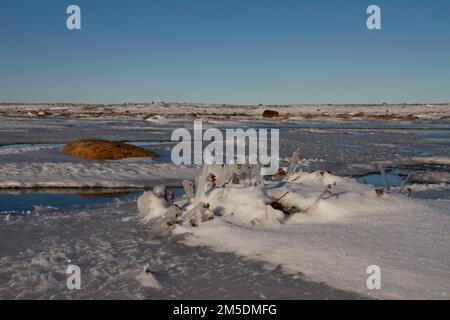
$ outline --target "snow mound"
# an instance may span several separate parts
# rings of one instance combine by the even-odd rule
[[[209,192],[195,198],[190,207],[194,207],[201,203],[207,203],[211,211],[217,216],[229,217],[240,222],[248,224],[272,224],[282,222],[284,217],[283,213],[269,205],[271,201],[263,187],[259,186],[246,187],[239,185],[234,185],[221,189],[214,189]]]
[[[341,289],[353,291],[377,298],[421,298],[448,299],[450,288],[449,242],[450,214],[448,202],[414,199],[395,191],[386,192],[369,185],[360,184],[354,179],[335,176],[322,171],[309,173],[298,172],[258,184],[257,179],[240,179],[233,174],[229,180],[229,171],[220,172],[215,168],[207,168],[197,179],[196,195],[175,203],[166,197],[163,203],[152,195],[146,194],[140,201],[140,213],[148,217],[159,217],[149,220],[167,235],[188,235],[183,242],[190,246],[207,246],[218,252],[229,252],[268,263],[290,273],[301,273],[312,281],[324,282]],[[367,288],[368,268],[374,265],[381,267],[382,289],[373,291]],[[223,181],[233,181],[226,184],[218,183]]]
[[[355,179],[336,176],[323,171],[309,173],[303,172],[297,172],[280,180],[262,181],[258,175],[260,169],[241,166],[204,166],[201,173],[196,180],[196,195],[186,199],[179,205],[168,199],[164,186],[158,186],[152,191],[144,193],[138,200],[138,207],[141,219],[147,222],[157,218],[166,219],[171,227],[177,223],[182,225],[188,222],[193,226],[197,226],[201,223],[209,221],[214,217],[218,217],[244,225],[268,225],[291,224],[310,222],[322,222],[341,221],[355,215],[367,215],[382,210],[389,212],[393,208],[397,210],[410,210],[411,199],[397,193],[388,193],[369,185],[360,184]],[[172,208],[176,208],[180,211],[174,217]]]

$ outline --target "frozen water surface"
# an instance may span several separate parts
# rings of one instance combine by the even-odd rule
[[[0,195],[0,254],[0,298],[33,298],[93,298],[153,299],[166,298],[256,298],[319,299],[362,298],[358,294],[336,289],[326,284],[308,281],[302,274],[282,273],[283,267],[242,258],[230,253],[217,253],[206,247],[190,247],[175,239],[155,238],[149,226],[141,224],[137,219],[136,194],[84,200],[73,194],[51,196],[47,193],[19,193],[15,197],[10,189],[7,194]],[[189,167],[184,171],[170,166],[170,136],[174,128],[182,127],[193,128],[191,119],[172,122],[117,119],[82,119],[1,117],[0,122],[0,182],[5,187],[27,185],[42,179],[41,183],[66,185],[107,181],[110,187],[148,187],[161,182],[181,185],[181,178],[194,178]],[[297,149],[302,153],[306,170],[326,170],[339,175],[355,175],[348,167],[355,164],[368,165],[382,161],[394,162],[415,157],[433,157],[450,159],[449,122],[436,120],[416,123],[372,121],[355,122],[287,121],[282,123],[263,121],[253,122],[247,119],[245,123],[211,122],[207,125],[222,128],[249,127],[280,128],[280,148],[282,161],[286,159]],[[65,143],[82,138],[95,138],[133,142],[162,154],[162,159],[140,162],[131,160],[121,163],[91,162],[60,154],[56,149]],[[410,196],[431,201],[448,201],[450,192],[447,184],[436,183],[432,180],[426,183],[413,182]],[[394,189],[399,188],[409,171],[414,170],[433,178],[432,172],[449,172],[448,165],[420,165],[415,164],[387,173]],[[82,291],[67,291],[65,270],[71,262],[82,268]],[[361,170],[367,183],[378,186],[383,184],[376,169]],[[329,226],[329,232],[337,234],[350,227]],[[141,271],[147,263],[152,272],[149,276]],[[37,206],[30,213],[18,212],[28,210],[35,200]],[[304,225],[305,233],[319,227]]]

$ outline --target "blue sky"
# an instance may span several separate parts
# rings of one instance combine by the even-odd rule
[[[258,104],[321,103],[441,102],[450,102],[450,1],[446,0],[377,0],[131,0],[127,1],[107,0],[2,0],[0,4],[0,101],[33,102],[73,102],[106,103],[157,101]],[[82,31],[66,30],[66,7],[77,3],[82,9]],[[382,31],[371,31],[366,28],[366,8],[372,3],[382,8]]]

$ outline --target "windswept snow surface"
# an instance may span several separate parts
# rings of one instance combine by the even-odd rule
[[[117,161],[61,162],[37,162],[33,163],[25,162],[12,163],[14,162],[3,163],[0,168],[0,188],[34,188],[38,187],[53,188],[57,187],[72,188],[103,187],[109,188],[132,187],[141,188],[154,184],[158,182],[183,179],[192,179],[199,171],[194,168],[185,166],[176,166],[172,164],[154,162],[151,158],[147,160],[129,158]]]
[[[303,211],[308,210],[308,214],[298,213],[291,216],[281,225],[274,217],[279,216],[271,212],[272,217],[268,217],[265,197],[250,188],[246,190],[237,186],[227,187],[223,190],[217,189],[201,200],[210,203],[212,212],[220,208],[221,216],[196,228],[184,225],[176,227],[175,232],[179,234],[190,233],[185,243],[192,246],[208,246],[219,252],[229,252],[282,267],[287,272],[300,272],[313,281],[324,282],[335,287],[356,292],[378,298],[401,299],[449,299],[450,281],[450,215],[449,202],[442,200],[425,200],[413,199],[395,192],[377,196],[373,186],[360,184],[352,179],[316,172],[310,174],[302,173],[288,181],[268,183],[264,188],[270,198],[277,199],[286,194],[280,202],[285,206],[294,206]],[[368,290],[366,282],[368,277],[367,268],[375,264],[381,268],[381,290]],[[260,218],[257,224],[241,217],[242,210]],[[332,185],[332,194],[317,201],[327,185]],[[235,188],[239,197],[227,197]]]
[[[258,262],[250,261],[228,253],[216,253],[206,248],[189,248],[175,239],[155,238],[147,226],[138,221],[136,201],[132,200],[78,208],[43,208],[28,214],[0,215],[0,233],[4,240],[0,242],[0,299],[362,299],[357,294],[340,290],[326,285],[307,281],[299,275],[289,275]],[[66,271],[69,264],[77,264],[81,269],[81,290],[69,290],[66,285],[68,275]]]
[[[42,144],[38,145],[26,144],[24,145],[10,145],[0,147],[0,155],[7,155],[23,153],[38,151],[47,150],[51,150],[57,147],[61,147],[64,145],[62,144]]]

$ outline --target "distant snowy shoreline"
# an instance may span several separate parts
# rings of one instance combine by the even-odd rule
[[[299,105],[246,105],[173,103],[156,102],[138,104],[133,103],[119,104],[40,104],[0,103],[0,116],[7,117],[55,117],[97,119],[101,118],[112,119],[144,119],[151,122],[172,121],[194,119],[200,118],[214,120],[260,120],[264,119],[262,115],[265,110],[273,110],[279,113],[279,117],[271,118],[272,121],[294,120],[355,120],[368,119],[410,121],[421,120],[450,120],[450,103],[438,104],[331,104],[315,105],[311,104]]]

